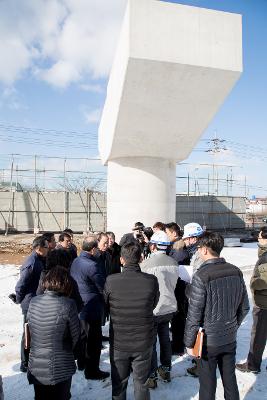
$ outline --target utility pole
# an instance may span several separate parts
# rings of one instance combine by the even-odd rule
[[[63,229],[65,229],[67,225],[66,222],[66,159],[64,159],[64,168],[63,166],[64,172],[64,176],[63,180],[64,184],[64,202],[63,215],[63,219],[64,223],[62,224],[64,224]]]
[[[34,234],[38,234],[40,229],[39,224],[39,196],[37,184],[37,155],[35,155],[34,158],[34,181],[35,199],[35,210],[34,229]]]
[[[6,227],[5,237],[6,236],[8,235],[8,233],[10,223],[10,219],[12,203],[13,193],[12,194],[13,178],[13,173],[14,161],[14,157],[12,153],[11,171],[10,176],[10,200],[8,213],[8,217]]]

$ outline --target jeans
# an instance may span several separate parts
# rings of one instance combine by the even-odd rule
[[[171,321],[173,314],[169,314],[161,316],[155,317],[155,331],[156,329],[155,340],[153,346],[153,350],[151,364],[151,374],[155,372],[158,367],[156,346],[157,342],[157,337],[158,335],[160,346],[160,361],[163,366],[171,367],[172,350],[169,332],[169,322]]]

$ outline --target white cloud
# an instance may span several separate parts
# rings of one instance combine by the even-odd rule
[[[0,91],[0,108],[4,108],[5,107],[9,109],[14,111],[23,109],[27,109],[27,106],[22,103],[20,99],[16,89],[12,86],[9,86],[4,89],[2,93]]]
[[[15,0],[1,0],[0,5],[0,33],[1,37],[0,48],[1,59],[0,70],[0,80],[5,84],[11,84],[21,77],[25,71],[31,71],[37,78],[42,79],[55,86],[65,87],[71,83],[79,81],[85,84],[87,80],[100,78],[108,75],[111,65],[125,6],[127,0],[25,0],[21,1]]]
[[[100,121],[102,110],[103,109],[98,108],[93,110],[84,109],[83,113],[86,121],[89,124],[96,124]]]
[[[80,88],[81,89],[87,92],[98,93],[103,93],[103,87],[101,85],[97,84],[83,84],[79,85]]]

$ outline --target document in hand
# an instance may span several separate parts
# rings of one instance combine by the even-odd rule
[[[24,347],[25,349],[29,349],[30,347],[30,332],[28,323],[26,322],[24,325]]]
[[[202,354],[203,342],[204,336],[204,332],[203,328],[199,328],[199,331],[198,331],[195,343],[193,350],[193,353],[194,357],[199,358],[201,358]]]
[[[180,265],[178,266],[179,270],[179,278],[184,281],[190,283],[191,283],[192,278],[193,274],[193,266],[187,265]]]

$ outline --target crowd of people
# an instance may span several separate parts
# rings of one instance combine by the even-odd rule
[[[242,273],[239,268],[226,262],[220,255],[224,245],[224,238],[216,232],[205,232],[198,223],[189,223],[182,229],[175,223],[156,222],[152,228],[147,228],[140,222],[136,222],[130,233],[125,234],[117,245],[114,232],[89,233],[83,239],[79,255],[74,243],[72,229],[67,229],[60,233],[56,242],[54,233],[48,232],[35,238],[32,245],[32,253],[22,265],[15,291],[9,298],[21,306],[23,317],[23,333],[21,343],[21,371],[27,373],[29,383],[34,385],[35,399],[69,399],[71,395],[71,381],[76,369],[83,370],[85,379],[102,380],[110,376],[110,372],[101,370],[99,366],[103,341],[109,341],[112,390],[112,400],[125,400],[129,375],[133,374],[135,400],[150,400],[149,389],[156,389],[158,379],[171,382],[172,356],[193,355],[193,349],[199,328],[204,329],[204,340],[201,359],[193,359],[192,367],[187,370],[188,374],[199,378],[199,400],[213,400],[216,395],[216,368],[220,370],[226,400],[239,400],[239,394],[235,371],[259,373],[267,336],[267,226],[261,229],[259,235],[259,257],[251,281],[251,288],[254,302],[251,341],[247,362],[235,365],[237,331],[249,310],[248,296]],[[179,273],[181,268],[190,270],[190,279],[183,280]],[[103,336],[102,328],[109,319],[109,337]],[[30,337],[30,345],[25,345],[28,332]],[[157,352],[157,338],[160,351],[159,358]]]

